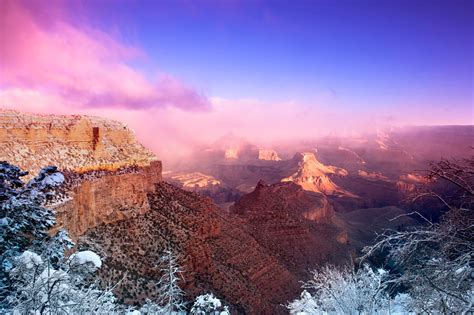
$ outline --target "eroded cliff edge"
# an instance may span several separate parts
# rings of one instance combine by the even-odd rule
[[[147,194],[154,191],[156,183],[160,182],[162,169],[161,163],[154,154],[138,142],[132,130],[123,124],[115,121],[89,116],[69,116],[29,114],[12,111],[0,111],[0,158],[35,174],[44,166],[55,165],[66,174],[66,184],[59,195],[49,206],[57,211],[58,228],[65,226],[73,238],[81,235],[91,228],[103,223],[110,223],[145,213],[150,210]]]

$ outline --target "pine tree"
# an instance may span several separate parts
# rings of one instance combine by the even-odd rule
[[[53,211],[42,206],[46,199],[51,196],[52,189],[62,183],[64,179],[63,175],[53,166],[43,168],[36,177],[31,180],[26,184],[20,179],[28,173],[6,162],[0,162],[0,260],[1,264],[0,269],[0,301],[1,305],[10,291],[11,285],[8,274],[12,267],[14,259],[18,256],[35,242],[44,240],[48,237],[47,230],[55,224],[55,217]]]

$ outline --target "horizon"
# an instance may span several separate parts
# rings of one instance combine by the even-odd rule
[[[52,1],[47,6],[39,1],[4,1],[0,3],[0,15],[2,46],[0,50],[0,108],[47,114],[78,114],[104,117],[121,121],[134,130],[140,140],[160,157],[183,152],[193,146],[212,142],[231,132],[252,142],[268,143],[320,137],[329,134],[345,135],[403,126],[473,125],[473,3],[469,1],[388,1],[381,3],[370,1],[309,2],[299,1],[290,5],[282,1],[199,1],[195,2],[145,1]]]

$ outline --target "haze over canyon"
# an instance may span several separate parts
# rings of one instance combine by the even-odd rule
[[[254,314],[468,314],[474,311],[474,194],[473,53],[474,2],[462,0],[318,1],[78,1],[0,0],[0,314],[196,314],[205,315]]]

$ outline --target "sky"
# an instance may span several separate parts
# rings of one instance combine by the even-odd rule
[[[473,124],[474,1],[411,0],[264,1],[256,0],[234,1],[161,1],[103,0],[77,1],[0,0],[0,107],[38,113],[85,114],[102,116],[123,121],[133,129],[141,141],[160,156],[168,156],[188,150],[194,144],[210,142],[229,132],[260,142],[305,138],[331,133],[348,134],[395,125]]]

